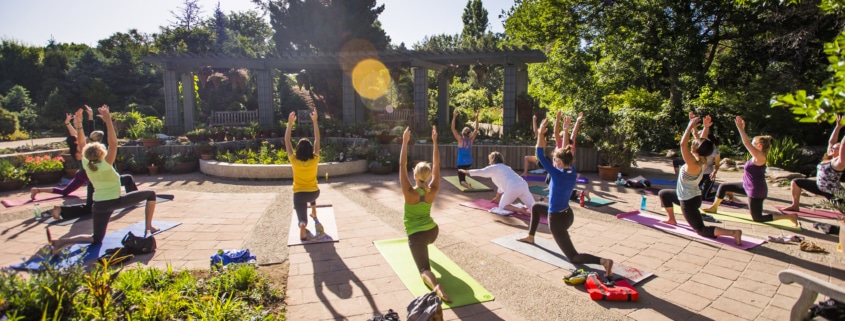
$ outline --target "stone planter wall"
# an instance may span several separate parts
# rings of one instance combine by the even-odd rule
[[[521,170],[524,166],[524,155],[535,155],[535,146],[529,146],[479,145],[475,144],[472,151],[473,159],[473,168],[482,168],[489,165],[488,158],[489,153],[496,151],[500,152],[503,156],[505,160],[505,164],[516,170]],[[598,152],[592,147],[576,147],[574,167],[580,172],[596,172],[598,164]],[[441,163],[441,168],[456,168],[457,156],[457,145],[452,144],[448,145],[438,145],[440,153]],[[409,156],[411,160],[423,160],[431,163],[432,144],[413,144],[408,147]],[[398,156],[400,151],[401,145],[397,144],[380,145]],[[546,148],[547,152],[547,156],[550,156],[550,148]],[[554,147],[553,142],[546,147]],[[534,164],[532,168],[537,168]]]
[[[283,165],[265,165],[235,164],[210,160],[200,160],[200,171],[205,174],[213,176],[225,178],[246,179],[292,179],[292,170],[291,165],[287,164]],[[339,163],[335,162],[329,163],[320,163],[318,166],[318,179],[323,180],[327,173],[331,177],[363,173],[367,172],[367,161],[363,160]]]

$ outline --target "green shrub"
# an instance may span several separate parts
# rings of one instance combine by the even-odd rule
[[[794,142],[791,137],[784,137],[784,138],[772,140],[772,145],[767,155],[767,166],[775,167],[790,171],[798,171],[799,166],[803,164],[804,160],[803,156],[798,144]]]

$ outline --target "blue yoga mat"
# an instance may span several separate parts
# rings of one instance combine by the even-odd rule
[[[676,181],[672,181],[663,179],[649,179],[652,185],[662,185],[675,186],[677,185]]]
[[[591,200],[585,202],[585,205],[591,207],[598,207],[608,205],[615,203],[615,201],[610,200],[606,199],[596,196],[591,196]],[[545,189],[545,187],[541,186],[529,186],[530,193],[546,196],[549,194]],[[577,203],[581,201],[577,199],[570,199],[571,202],[575,202]]]
[[[60,268],[65,268],[84,263],[98,258],[104,254],[106,250],[111,248],[122,247],[121,241],[126,234],[131,231],[136,235],[140,236],[144,234],[145,222],[141,221],[125,228],[108,233],[101,244],[94,245],[90,244],[74,244],[66,248],[68,253],[66,254],[60,254],[55,257],[50,257],[49,253],[42,255],[37,255],[21,263],[11,265],[10,268],[21,271],[39,271],[44,269],[43,264],[46,260]],[[154,220],[152,225],[160,229],[155,235],[178,226],[182,222],[156,221]]]

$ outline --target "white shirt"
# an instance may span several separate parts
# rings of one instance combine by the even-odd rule
[[[496,164],[490,165],[482,169],[477,169],[469,170],[470,176],[490,177],[498,189],[498,193],[503,193],[505,189],[512,188],[523,185],[527,186],[527,182],[507,165],[499,163],[501,164]]]

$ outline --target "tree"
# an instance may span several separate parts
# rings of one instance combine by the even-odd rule
[[[461,34],[464,39],[481,39],[487,32],[489,26],[488,19],[488,14],[487,10],[483,8],[482,0],[468,0],[462,15],[462,19],[464,27]]]
[[[189,31],[200,24],[201,20],[201,6],[198,4],[199,0],[183,0],[183,6],[177,8],[177,11],[170,11],[171,15],[177,20],[175,22],[171,22],[172,27],[177,28],[183,28]]]

